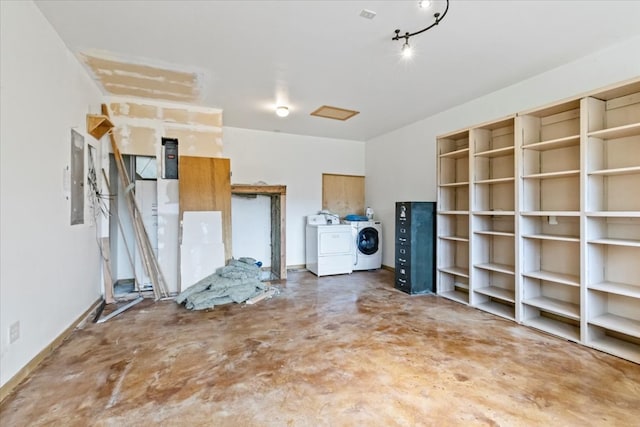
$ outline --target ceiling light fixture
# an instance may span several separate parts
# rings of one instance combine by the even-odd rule
[[[446,7],[442,13],[438,12],[434,13],[434,22],[430,25],[418,31],[411,33],[406,31],[404,35],[400,35],[401,30],[396,28],[395,32],[395,36],[391,40],[399,40],[404,39],[405,41],[402,47],[401,53],[404,58],[409,58],[411,55],[411,48],[409,44],[409,38],[422,33],[432,28],[437,25],[443,20],[447,13],[449,8],[449,0],[446,0]],[[430,3],[429,1],[420,1],[418,5],[422,8],[429,7]]]
[[[289,111],[288,107],[284,106],[277,106],[276,109],[276,114],[280,117],[286,117],[289,115]]]

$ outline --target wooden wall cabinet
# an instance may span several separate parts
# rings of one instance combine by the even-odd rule
[[[640,80],[589,95],[438,137],[437,266],[437,292],[442,296],[567,339],[640,363]]]

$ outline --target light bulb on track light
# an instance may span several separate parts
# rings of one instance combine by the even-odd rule
[[[402,57],[407,59],[411,57],[413,52],[412,53],[412,49],[408,42],[408,38],[403,45],[401,51],[401,53]]]

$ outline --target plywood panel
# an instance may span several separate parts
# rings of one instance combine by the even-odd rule
[[[337,214],[342,217],[349,214],[353,214],[364,215],[365,205],[365,182],[363,176],[328,174],[323,174],[323,188],[322,192],[323,196],[322,205],[322,209],[327,209]]]
[[[223,240],[225,245],[225,259],[229,260],[232,256],[231,235],[231,198],[230,175],[230,159],[214,158],[179,156],[179,190],[180,220],[184,211],[222,211]]]

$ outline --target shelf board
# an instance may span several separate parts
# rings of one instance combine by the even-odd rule
[[[515,274],[515,267],[510,265],[495,263],[483,263],[479,264],[474,264],[474,267],[486,270],[498,272],[512,275]]]
[[[631,361],[640,364],[640,345],[625,341],[609,336],[605,335],[588,343],[588,345],[596,349]]]
[[[603,176],[625,175],[632,174],[636,174],[640,173],[640,166],[632,166],[630,167],[617,168],[609,169],[605,169],[593,171],[588,173],[588,175]]]
[[[455,287],[453,288],[458,288],[465,289],[467,292],[469,289],[469,285],[465,283],[458,282],[454,282],[453,286]]]
[[[531,144],[527,144],[522,146],[523,149],[529,149],[539,151],[544,151],[562,148],[568,147],[575,146],[579,145],[580,135],[571,135],[568,136],[551,140],[539,142]]]
[[[544,240],[564,241],[567,242],[580,242],[580,237],[566,236],[555,235],[545,234],[523,234],[522,237],[524,238]]]
[[[111,122],[107,116],[103,115],[87,114],[86,119],[87,132],[91,135],[98,140],[102,138],[106,133],[114,127],[113,123]]]
[[[511,320],[515,320],[515,311],[514,307],[508,305],[493,301],[488,301],[477,305],[476,308]]]
[[[469,152],[469,148],[467,147],[465,148],[464,148],[449,152],[440,154],[440,158],[449,158],[453,159],[462,158],[468,156]]]
[[[493,184],[509,182],[514,182],[516,178],[512,177],[505,177],[501,178],[496,178],[480,180],[474,181],[474,184]]]
[[[624,283],[612,282],[608,281],[599,282],[599,283],[588,285],[589,290],[593,290],[610,293],[618,295],[626,296],[640,299],[640,285],[633,285]]]
[[[640,217],[640,211],[592,211],[590,212],[586,212],[587,217],[625,217],[636,218]]]
[[[612,128],[594,131],[588,133],[587,136],[596,138],[605,139],[613,139],[626,137],[631,136],[640,135],[640,123],[634,123],[632,124],[626,125]]]
[[[579,342],[580,338],[580,332],[578,327],[545,317],[540,316],[534,318],[528,319],[523,322],[526,325],[572,341]]]
[[[469,242],[469,238],[468,237],[454,236],[439,236],[440,239],[445,240],[454,241]]]
[[[496,298],[513,303],[515,303],[515,294],[513,290],[503,288],[494,286],[489,286],[485,287],[474,289],[475,292],[491,297]]]
[[[506,216],[511,216],[515,215],[515,211],[510,211],[490,210],[480,210],[478,211],[473,211],[474,216],[475,215],[484,215],[499,216],[503,216],[508,215]]]
[[[620,239],[603,238],[597,239],[588,240],[588,243],[594,244],[611,245],[621,246],[636,247],[640,247],[640,240],[624,239]]]
[[[568,170],[552,172],[539,173],[526,175],[521,178],[525,179],[547,179],[567,177],[575,176],[579,176],[581,170],[578,169],[574,170]]]
[[[477,153],[474,154],[475,156],[480,157],[490,157],[488,158],[504,156],[512,154],[514,151],[514,147],[512,146],[508,146],[510,147],[506,147],[494,149]]]
[[[580,286],[580,281],[579,276],[575,275],[565,274],[546,271],[541,270],[523,273],[523,276],[531,278],[554,282],[571,286]]]
[[[439,185],[439,187],[446,187],[444,188],[451,187],[457,187],[468,186],[470,182],[466,181],[464,182],[460,182],[444,183]]]
[[[640,321],[623,317],[611,313],[607,313],[595,317],[588,322],[588,323],[613,331],[625,334],[636,338],[640,338]]]
[[[512,232],[506,232],[487,230],[483,230],[481,231],[477,231],[473,232],[476,234],[483,235],[497,236],[510,237],[514,237],[516,233]]]
[[[438,268],[439,271],[450,274],[454,275],[468,278],[469,277],[469,273],[468,269],[460,267],[454,266],[450,266],[448,267],[444,267]]]
[[[456,291],[458,290],[455,290],[451,291],[447,291],[437,294],[448,299],[464,304],[468,304],[468,294],[464,292]]]
[[[441,210],[437,212],[437,213],[441,215],[468,215],[470,211],[466,210]]]
[[[541,310],[575,320],[580,320],[580,309],[578,305],[564,301],[542,296],[540,296],[524,300],[523,303],[530,306],[535,307]]]
[[[521,212],[521,216],[560,216],[577,217],[581,216],[579,211],[572,211],[566,210],[568,211],[525,211]]]

